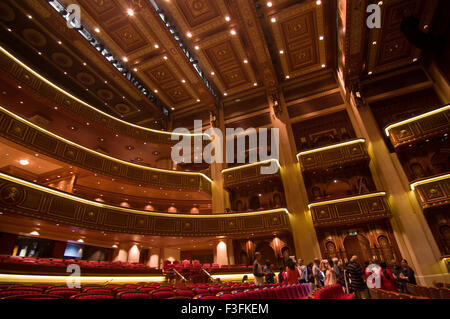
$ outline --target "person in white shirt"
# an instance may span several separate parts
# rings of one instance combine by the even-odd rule
[[[307,271],[307,267],[304,263],[303,259],[298,259],[298,270],[300,275],[299,279],[299,283],[306,283],[307,281],[308,275]]]

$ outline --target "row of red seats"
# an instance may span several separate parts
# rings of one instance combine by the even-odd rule
[[[199,299],[301,299],[306,297],[311,291],[311,286],[307,284],[287,286],[272,285],[258,286],[243,284],[232,284],[208,286],[209,285],[197,286],[192,285],[186,286],[159,285],[142,283],[140,284],[116,285],[92,285],[86,286],[80,289],[42,285],[27,286],[13,285],[0,285],[0,298],[15,299],[50,299],[61,298],[84,299],[166,299],[170,298]]]
[[[143,264],[137,263],[131,263],[116,261],[117,262],[97,261],[90,261],[69,259],[47,258],[22,257],[18,256],[0,256],[0,263],[10,264],[19,263],[29,264],[33,264],[41,266],[65,267],[69,264],[75,263],[82,267],[91,268],[99,268],[122,269],[155,269]]]
[[[200,262],[195,259],[192,263],[188,260],[184,260],[183,262],[176,260],[172,262],[169,260],[164,261],[163,269],[166,271],[171,269],[175,269],[179,271],[183,269],[199,269],[203,268],[203,269],[212,271],[222,269],[228,269],[243,270],[252,269],[252,266],[240,265],[220,265],[215,263],[211,264],[210,263],[200,264]]]
[[[319,289],[315,292],[315,299],[353,299],[354,297],[354,293],[348,294],[345,293],[342,286],[338,284],[330,286]]]

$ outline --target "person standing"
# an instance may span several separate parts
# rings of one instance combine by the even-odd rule
[[[389,291],[397,292],[398,290],[397,291],[395,280],[393,275],[389,269],[387,269],[387,266],[385,262],[381,262],[380,265],[381,269],[380,273],[381,281],[381,289]]]
[[[342,286],[346,286],[345,285],[343,278],[343,271],[339,262],[338,257],[337,259],[336,257],[332,259],[332,266],[334,271],[336,275],[337,283],[341,284]]]
[[[287,282],[289,285],[298,284],[300,275],[297,267],[292,259],[290,259],[287,261],[286,272],[286,278]]]
[[[271,264],[270,260],[266,260],[265,266],[263,270],[263,271],[265,274],[265,280],[267,284],[271,284],[275,282],[274,281],[275,274],[271,266]]]
[[[402,259],[401,264],[401,271],[399,275],[400,282],[401,288],[404,291],[400,291],[403,292],[408,293],[407,286],[406,284],[409,283],[414,285],[418,284],[416,282],[415,275],[413,269],[409,267],[408,263],[406,259]]]
[[[364,273],[362,268],[358,261],[358,257],[355,255],[351,257],[350,261],[347,265],[346,270],[349,276],[350,280],[350,286],[355,293],[356,297],[360,299],[368,299],[368,294],[367,287],[364,281],[363,277]]]
[[[314,263],[312,267],[312,272],[314,279],[314,284],[316,288],[319,288],[323,286],[323,282],[324,276],[320,269],[319,264],[320,266],[320,261],[318,258],[314,258]]]
[[[255,252],[255,260],[253,266],[253,270],[254,280],[256,285],[263,285],[264,283],[264,275],[262,261],[262,256],[260,252]]]
[[[298,259],[298,266],[297,266],[299,273],[299,283],[306,283],[308,278],[308,270],[306,265],[304,265],[304,263],[303,259]]]
[[[325,287],[335,285],[337,282],[336,274],[333,268],[330,264],[328,260],[326,260],[326,259],[322,261],[323,269],[325,270],[321,270],[325,273],[324,285]]]

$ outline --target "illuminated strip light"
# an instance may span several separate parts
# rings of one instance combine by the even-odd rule
[[[275,162],[280,170],[281,166],[278,160],[276,159],[270,159],[264,161],[253,163],[243,165],[225,169],[224,168],[221,172],[223,173],[234,170],[243,169],[249,167],[258,165],[262,165],[267,164],[271,162]]]
[[[76,30],[109,62],[130,82],[144,95],[152,102],[167,116],[169,112],[168,110],[158,98],[151,93],[131,72],[126,69],[124,65],[120,63],[119,59],[114,58],[111,52],[82,25],[80,21],[73,17],[59,1],[55,0],[48,0],[49,4]]]
[[[167,27],[172,36],[188,59],[193,66],[196,71],[202,79],[205,85],[217,101],[219,101],[219,95],[215,91],[211,83],[206,76],[199,66],[198,62],[184,44],[181,39],[177,34],[175,26],[169,21],[167,16],[165,15],[163,10],[159,8],[159,7],[154,0],[149,0],[149,1],[156,11],[166,27]]]
[[[65,283],[68,281],[73,282],[75,279],[85,283],[113,283],[142,282],[162,282],[166,280],[166,276],[154,276],[150,275],[146,276],[124,276],[120,277],[112,276],[81,276],[77,277],[69,276],[64,276],[34,275],[27,275],[5,274],[0,274],[0,282],[6,282],[10,283],[19,282],[32,282],[59,283]]]
[[[253,273],[237,273],[235,274],[215,274],[210,276],[214,279],[218,279],[228,281],[237,280],[241,281],[243,277],[243,276],[247,276],[249,281],[254,279],[254,277]],[[278,278],[278,276],[279,272],[273,274]]]
[[[430,183],[447,179],[450,179],[450,174],[445,174],[445,175],[434,177],[418,181],[411,184],[410,185],[411,190],[414,191],[416,187],[417,186]]]
[[[100,110],[83,101],[69,93],[50,81],[45,78],[22,62],[2,47],[0,45],[0,51],[2,52],[21,66],[47,84],[51,86],[65,95],[91,109],[111,119],[122,123],[129,126],[154,133],[169,135],[180,136],[208,136],[211,140],[211,136],[205,133],[197,134],[199,133],[173,133],[165,131],[157,130],[141,126],[119,119]]]
[[[281,208],[263,211],[258,211],[246,213],[215,214],[207,215],[185,214],[167,213],[151,212],[129,208],[127,208],[105,204],[95,201],[93,201],[79,197],[44,186],[20,179],[0,172],[0,177],[11,182],[53,195],[75,201],[84,204],[112,210],[151,216],[182,218],[220,218],[225,217],[229,218],[269,214],[277,212],[284,212],[289,215],[289,211],[285,208]]]
[[[309,210],[313,207],[326,205],[335,203],[346,202],[354,200],[369,198],[380,196],[385,196],[387,192],[376,192],[378,193],[374,193],[368,194],[355,196],[325,201],[312,203],[308,205]]]
[[[364,143],[367,141],[364,139],[355,139],[357,140],[353,140],[341,143],[331,145],[314,149],[301,152],[296,155],[298,160],[299,160],[300,156],[301,156],[317,152],[319,152],[331,149],[338,148],[344,146],[360,143]]]
[[[443,107],[426,113],[401,121],[397,123],[392,124],[385,128],[385,133],[388,138],[390,136],[389,131],[393,128],[404,125],[405,124],[413,122],[421,119],[438,113],[443,112],[450,109],[450,104]]]
[[[60,136],[46,130],[11,112],[0,105],[0,111],[5,113],[17,120],[21,122],[38,130],[43,133],[51,136],[73,146],[84,150],[93,154],[121,164],[135,167],[141,169],[160,172],[171,174],[191,175],[203,177],[204,178],[211,183],[212,181],[208,176],[203,173],[193,172],[176,171],[150,167],[128,162],[120,159],[115,158],[105,154],[90,149],[84,146],[75,143]]]

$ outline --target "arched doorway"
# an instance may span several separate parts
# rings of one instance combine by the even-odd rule
[[[262,261],[265,263],[266,260],[271,260],[269,261],[273,264],[276,264],[276,260],[274,251],[271,246],[266,242],[264,242],[257,245],[256,251],[260,252],[262,256]]]
[[[363,265],[364,261],[370,261],[370,245],[368,240],[363,236],[359,234],[352,236],[347,236],[344,240],[344,246],[348,260],[354,255],[358,256],[359,262]]]
[[[254,196],[250,198],[249,203],[249,208],[253,210],[258,210],[256,209],[260,208],[260,201],[258,196]]]

